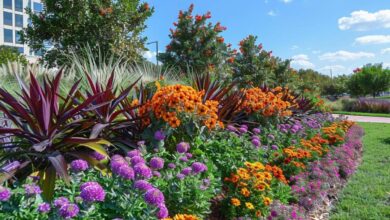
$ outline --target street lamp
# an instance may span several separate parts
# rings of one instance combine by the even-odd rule
[[[158,41],[151,41],[153,42],[148,42],[147,45],[154,44],[156,44],[156,61],[157,67],[159,65],[158,56],[159,52]]]

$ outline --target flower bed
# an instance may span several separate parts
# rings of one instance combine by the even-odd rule
[[[68,98],[58,94],[61,73],[56,78],[39,84],[32,75],[32,82],[22,90],[23,99],[19,102],[4,90],[0,90],[0,109],[6,117],[7,121],[0,130],[1,148],[2,185],[0,189],[0,218],[5,219],[216,219],[238,219],[243,218],[262,219],[305,219],[326,214],[331,202],[350,176],[354,173],[362,151],[360,139],[363,133],[361,128],[348,121],[333,118],[330,114],[318,112],[318,104],[292,93],[286,88],[252,88],[232,91],[233,86],[224,87],[216,81],[211,83],[197,84],[196,88],[182,85],[162,85],[158,82],[133,92],[138,98],[131,98],[133,85],[121,91],[113,86],[113,77],[104,85],[88,77],[90,88],[78,91],[77,84],[70,89]],[[207,82],[207,77],[198,82]]]

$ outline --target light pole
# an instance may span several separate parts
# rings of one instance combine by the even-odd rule
[[[158,41],[151,41],[153,42],[148,42],[147,45],[154,44],[156,44],[156,61],[157,67],[159,65],[158,56],[159,52]]]

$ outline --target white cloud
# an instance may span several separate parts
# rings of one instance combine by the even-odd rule
[[[375,57],[375,54],[366,52],[352,52],[341,50],[338,51],[325,53],[319,56],[319,59],[322,60],[337,61],[341,61],[354,60],[362,58],[370,58]]]
[[[385,48],[381,50],[381,53],[384,54],[389,53],[390,55],[390,48]]]
[[[269,16],[276,16],[277,15],[275,11],[271,10],[267,13]]]
[[[314,68],[315,66],[312,62],[311,64],[309,57],[305,54],[300,54],[292,56],[292,58],[291,65],[298,68],[308,69],[310,68]]]
[[[390,63],[383,63],[383,67],[386,68],[390,68]]]
[[[147,59],[147,60],[151,62],[155,62],[156,61],[156,57],[157,53],[154,51],[145,51],[143,55],[143,57]]]
[[[332,71],[332,74],[337,75],[341,74],[345,74],[348,73],[346,67],[342,65],[326,65],[328,66],[324,66],[318,69],[321,72],[325,74],[330,74]]]
[[[280,0],[283,2],[287,4],[288,3],[292,2],[292,0]]]
[[[359,31],[363,31],[375,29],[386,28],[390,28],[390,10],[380,10],[376,12],[372,13],[362,10],[358,10],[360,11],[353,11],[350,15],[350,17],[341,17],[338,21],[339,29],[343,30],[347,30],[351,29]]]
[[[390,43],[390,35],[369,35],[365,36],[359,37],[355,39],[355,42],[361,44],[379,44]]]
[[[293,45],[291,48],[291,50],[295,50],[299,48],[299,46],[297,45]]]

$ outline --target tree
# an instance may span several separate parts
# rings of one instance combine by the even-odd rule
[[[347,83],[349,79],[349,77],[345,75],[340,75],[328,81],[323,85],[321,91],[322,89],[321,94],[326,95],[334,96],[336,97],[348,92]]]
[[[366,95],[371,95],[374,97],[378,95],[382,92],[387,91],[390,87],[390,69],[383,69],[382,64],[366,64],[363,68],[359,68],[355,69],[353,74],[348,82],[348,87],[350,94],[355,96]]]
[[[40,13],[36,13],[27,7],[27,12],[31,18],[32,24],[25,28],[21,36],[22,41],[27,44],[35,51],[43,50],[44,56],[44,60],[48,62],[51,66],[66,63],[66,54],[72,51],[78,53],[82,52],[82,48],[88,45],[97,53],[99,49],[108,55],[112,54],[124,56],[135,62],[142,60],[142,54],[145,49],[144,45],[146,38],[139,36],[146,27],[145,22],[153,13],[153,9],[146,3],[141,4],[139,0],[91,0],[85,1],[63,0],[44,0],[44,11]]]
[[[272,51],[268,51],[264,50],[262,44],[256,45],[257,37],[252,35],[250,35],[239,42],[239,50],[232,65],[233,67],[233,79],[238,80],[242,86],[252,85],[253,84],[258,86],[262,85],[277,86],[288,86],[294,79],[295,71],[290,66],[290,60],[284,60],[278,57],[272,55]]]
[[[206,14],[193,16],[194,5],[191,5],[187,11],[179,11],[178,23],[174,22],[175,30],[171,29],[169,37],[170,37],[171,41],[166,47],[166,52],[159,54],[159,60],[163,62],[164,66],[169,67],[173,66],[177,68],[182,72],[186,72],[188,69],[192,69],[195,73],[202,72],[216,72],[223,70],[227,67],[227,62],[232,62],[230,46],[224,43],[224,38],[219,35],[226,29],[218,21],[215,25],[208,21],[211,17],[211,13],[207,12]]]
[[[19,62],[25,65],[28,63],[28,62],[23,54],[20,54],[16,48],[8,46],[0,46],[0,66],[9,62]]]

